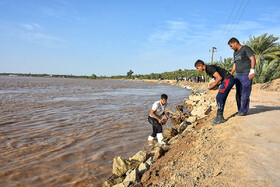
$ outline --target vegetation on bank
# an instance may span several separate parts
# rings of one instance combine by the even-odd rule
[[[274,37],[273,35],[269,35],[266,33],[262,35],[257,37],[253,36],[254,37],[250,36],[248,41],[243,43],[248,46],[251,47],[254,52],[256,60],[255,75],[255,79],[253,80],[257,83],[263,83],[274,80],[275,79],[280,78],[280,45],[278,41],[280,37]]]
[[[256,62],[255,73],[254,83],[263,83],[274,80],[280,77],[280,45],[278,41],[280,37],[276,37],[272,35],[268,35],[268,33],[266,33],[258,37],[250,36],[248,41],[244,41],[243,44],[251,47],[254,52],[256,58]],[[175,79],[181,77],[192,78],[190,77],[200,76],[198,77],[204,76],[209,80],[205,73],[198,72],[197,70],[179,69],[180,70],[170,72],[158,73],[153,73],[145,75],[132,75],[133,71],[131,69],[127,74],[127,76],[122,76],[120,75],[116,76],[106,77],[104,78],[119,79],[125,78],[136,79]],[[229,57],[223,59],[221,56],[220,60],[209,63],[206,64],[214,64],[219,66],[225,69],[230,72],[232,68],[233,64],[233,58]]]
[[[248,41],[243,42],[244,45],[251,47],[254,52],[256,58],[256,62],[254,83],[264,83],[275,79],[280,78],[280,45],[278,41],[280,37],[274,37],[273,35],[269,35],[266,33],[258,37],[250,36]],[[4,73],[0,73],[0,75],[19,76],[49,77],[70,78],[75,78],[98,79],[159,79],[163,80],[166,79],[170,80],[180,78],[180,77],[189,79],[198,76],[198,77],[205,76],[207,81],[208,78],[205,73],[202,73],[194,69],[179,69],[179,70],[168,72],[158,73],[154,73],[142,75],[138,74],[133,75],[134,71],[129,70],[126,75],[104,76],[96,76],[94,73],[90,76],[60,75],[36,74]],[[215,64],[229,71],[231,71],[233,63],[233,58],[229,57],[223,59],[221,56],[220,60],[216,61],[206,64]]]

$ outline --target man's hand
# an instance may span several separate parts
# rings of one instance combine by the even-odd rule
[[[250,69],[249,76],[248,75],[249,79],[249,80],[253,79],[255,75],[255,70],[254,69]]]
[[[158,119],[158,122],[161,124],[163,124],[163,121],[160,119]]]
[[[249,74],[248,78],[249,76],[249,80],[253,79],[255,77],[255,73],[251,73],[253,74]]]

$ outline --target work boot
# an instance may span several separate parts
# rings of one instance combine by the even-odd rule
[[[148,138],[148,141],[153,141],[154,139],[154,137],[150,135]]]
[[[213,126],[218,124],[223,123],[226,121],[223,116],[223,112],[221,112],[217,111],[217,115],[215,119],[213,120],[215,121],[210,122]]]
[[[163,140],[163,134],[161,133],[157,133],[157,139],[159,144],[164,145],[165,145],[165,142]]]
[[[150,135],[148,138],[147,143],[148,141],[148,146],[153,146],[154,144],[154,138],[156,138]]]

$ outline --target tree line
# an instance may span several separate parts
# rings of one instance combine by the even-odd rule
[[[254,52],[256,60],[255,74],[254,83],[262,83],[270,81],[275,79],[280,78],[280,45],[278,41],[280,37],[276,37],[267,33],[257,37],[251,35],[248,41],[244,41],[243,44],[251,47]],[[167,72],[159,73],[154,73],[142,75],[140,74],[132,74],[135,73],[131,70],[127,71],[127,75],[101,76],[97,76],[93,74],[89,76],[61,75],[37,74],[30,74],[4,73],[0,73],[0,75],[24,76],[45,77],[73,78],[99,79],[162,79],[160,80],[169,79],[167,80],[176,79],[182,77],[191,78],[196,76],[201,77],[203,76],[207,79],[209,79],[204,72],[200,72],[194,69],[179,69],[179,70]],[[220,57],[220,60],[215,61],[212,63],[209,62],[205,64],[214,64],[219,66],[225,69],[230,72],[232,68],[233,62],[233,58],[229,57],[225,58]]]
[[[80,76],[74,75],[66,75],[50,74],[40,74],[24,73],[0,73],[0,76],[16,76],[33,77],[44,77],[61,78],[79,78],[92,79],[96,79],[97,77],[97,76],[93,74],[94,75],[89,76],[85,75]]]
[[[257,37],[253,36],[250,36],[248,41],[244,41],[243,44],[249,46],[253,51],[255,55],[256,60],[255,73],[255,78],[253,79],[254,83],[264,83],[276,79],[280,78],[280,45],[278,41],[280,37],[276,37],[272,35],[268,35],[268,33],[263,34]],[[205,74],[194,70],[190,70],[186,69],[184,70],[178,69],[180,70],[170,72],[158,73],[153,73],[145,75],[132,75],[133,71],[131,69],[126,76],[113,76],[109,78],[116,79],[124,78],[137,79],[175,79],[179,77],[186,77],[188,78],[196,76],[205,76]],[[233,64],[233,58],[229,57],[223,59],[221,56],[220,60],[216,61],[212,63],[209,62],[205,64],[214,64],[219,66],[225,69],[230,72],[232,68]],[[209,79],[209,77],[206,78]]]

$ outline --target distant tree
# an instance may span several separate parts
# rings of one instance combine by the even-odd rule
[[[128,73],[127,71],[127,78],[132,78],[132,74],[134,73],[131,69]]]
[[[233,59],[231,57],[222,59],[222,58],[221,56],[219,61],[215,61],[211,64],[214,64],[223,68],[227,70],[227,71],[231,71],[233,64]],[[206,64],[210,64],[212,63],[208,63]]]
[[[94,74],[93,74],[88,78],[92,79],[96,79],[98,77]]]

